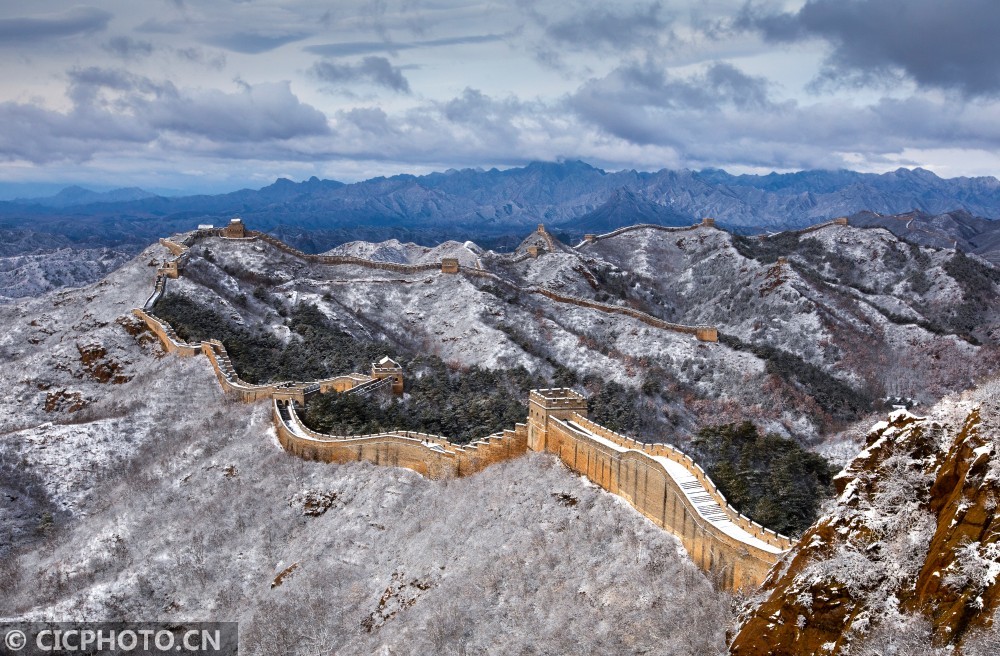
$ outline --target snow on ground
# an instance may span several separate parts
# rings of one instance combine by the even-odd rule
[[[34,297],[61,288],[82,286],[95,282],[131,259],[132,255],[123,251],[108,248],[82,249],[63,248],[49,252],[0,257],[0,302],[8,302],[15,298]]]
[[[409,242],[403,243],[396,239],[375,243],[363,241],[355,241],[342,244],[323,253],[323,255],[336,255],[356,257],[384,262],[405,263],[414,263],[429,252],[430,248]]]

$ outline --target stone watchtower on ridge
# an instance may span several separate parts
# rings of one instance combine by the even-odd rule
[[[587,417],[587,401],[585,397],[569,388],[550,388],[530,391],[529,398],[528,431],[528,448],[534,451],[547,451],[548,442],[549,418],[566,419],[576,413]]]
[[[241,218],[236,217],[230,220],[229,225],[221,229],[221,236],[227,238],[246,238],[246,230]]]
[[[397,362],[386,356],[377,362],[372,364],[371,377],[377,379],[392,378],[393,382],[391,388],[393,393],[399,395],[403,393],[403,371],[401,366]]]

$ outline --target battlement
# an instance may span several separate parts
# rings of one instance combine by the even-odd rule
[[[450,274],[455,274],[459,273],[459,260],[456,258],[442,258],[441,263],[441,273]]]
[[[569,408],[586,407],[586,398],[582,395],[570,388],[547,388],[532,390],[529,393],[529,401],[537,403],[543,407],[548,409],[561,408]]]

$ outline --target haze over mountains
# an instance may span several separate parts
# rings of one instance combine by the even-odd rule
[[[318,252],[353,239],[379,240],[397,238],[429,245],[450,238],[471,239],[497,246],[516,245],[514,238],[541,221],[558,232],[574,236],[640,223],[687,225],[705,216],[714,216],[722,225],[743,233],[799,227],[865,210],[887,215],[917,211],[933,215],[959,210],[988,219],[1000,218],[1000,182],[992,177],[943,179],[924,169],[902,169],[878,175],[845,171],[805,171],[791,174],[731,175],[722,170],[638,172],[634,170],[607,172],[580,161],[535,163],[507,170],[463,169],[421,176],[401,175],[349,184],[315,178],[297,183],[283,178],[259,190],[246,189],[214,196],[162,197],[133,188],[97,193],[71,187],[52,197],[0,202],[0,228],[29,228],[39,232],[65,234],[72,240],[100,246],[141,245],[172,231],[191,229],[199,223],[219,223],[236,214],[307,251]]]

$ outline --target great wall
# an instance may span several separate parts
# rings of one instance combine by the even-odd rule
[[[336,463],[364,460],[379,465],[405,467],[434,480],[471,475],[492,464],[521,456],[530,450],[555,454],[570,470],[583,475],[606,490],[621,497],[656,524],[678,537],[693,561],[727,590],[756,588],[795,542],[748,519],[730,504],[700,466],[672,445],[644,443],[618,434],[587,419],[587,398],[568,388],[531,390],[527,422],[460,447],[442,436],[403,431],[366,435],[338,436],[313,432],[300,421],[296,408],[315,395],[332,391],[365,395],[381,391],[403,392],[403,372],[399,365],[387,357],[372,365],[370,374],[353,373],[317,381],[291,381],[254,385],[240,379],[221,342],[211,339],[193,345],[182,341],[171,326],[151,313],[156,301],[164,294],[168,280],[180,276],[194,241],[212,236],[225,240],[261,240],[297,258],[323,265],[354,265],[403,273],[439,271],[441,275],[467,274],[487,278],[559,302],[629,316],[659,328],[689,334],[702,341],[717,342],[716,327],[673,324],[632,309],[568,296],[540,287],[522,288],[492,272],[460,265],[455,258],[442,258],[442,262],[414,265],[381,262],[348,256],[308,255],[264,233],[249,231],[235,218],[226,228],[199,229],[182,240],[163,239],[159,241],[174,257],[159,266],[153,291],[142,308],[132,310],[158,338],[166,351],[183,356],[206,355],[224,391],[247,403],[269,400],[278,440],[285,450],[301,458]],[[708,219],[692,227],[632,226],[598,236],[588,235],[578,248],[627,232],[647,228],[675,231],[714,226]],[[538,233],[551,253],[556,249],[555,241],[540,224]],[[840,219],[818,227],[847,224]],[[537,248],[527,256],[538,257],[542,252]]]

